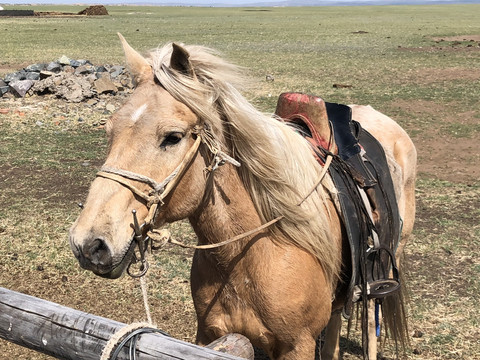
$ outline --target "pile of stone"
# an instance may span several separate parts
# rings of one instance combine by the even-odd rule
[[[83,10],[78,13],[78,15],[97,16],[101,15],[99,16],[110,15],[105,7],[106,6],[100,5],[92,5],[94,6],[90,6]]]
[[[29,16],[45,17],[66,16],[84,16],[82,15],[91,16],[102,16],[109,15],[107,9],[102,5],[93,5],[77,13],[66,12],[52,11],[46,11],[48,12],[40,11],[40,12],[32,10],[17,10],[19,9],[4,10],[0,6],[0,16],[11,17],[23,16],[21,17]]]
[[[94,66],[89,60],[74,60],[62,55],[61,58],[48,64],[43,63],[30,65],[19,71],[5,75],[5,79],[0,79],[0,97],[21,97],[52,94],[69,102],[80,102],[106,94],[114,94],[132,91],[133,85],[132,79],[123,66],[113,65]]]

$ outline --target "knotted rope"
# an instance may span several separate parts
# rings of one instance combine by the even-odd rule
[[[135,322],[121,328],[111,336],[103,350],[100,360],[116,360],[123,348],[130,342],[128,348],[130,360],[136,360],[136,348],[140,335],[148,333],[160,333],[166,336],[170,336],[169,334],[159,329],[153,324],[148,299],[148,287],[145,274],[139,278],[144,307],[147,320],[146,322]]]

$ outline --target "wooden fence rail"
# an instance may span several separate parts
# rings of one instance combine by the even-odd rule
[[[0,287],[0,338],[60,359],[85,360],[96,360],[100,359],[102,351],[110,337],[120,329],[126,326],[126,324],[73,309],[51,302]],[[201,347],[156,333],[142,334],[137,344],[137,359],[141,360],[176,359],[212,359],[221,360],[247,358],[253,358],[253,350],[248,340],[240,335],[232,334],[232,342],[227,337],[217,342],[224,349],[230,349],[236,356]],[[118,357],[119,360],[128,360],[128,352],[125,347]]]

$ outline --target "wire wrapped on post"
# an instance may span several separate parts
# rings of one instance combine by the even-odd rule
[[[151,323],[140,322],[138,323],[133,323],[122,328],[112,335],[103,350],[100,360],[116,360],[123,348],[130,342],[128,349],[129,353],[129,360],[136,360],[136,346],[139,339],[140,335],[150,333],[160,333],[166,336],[171,336],[167,333],[154,327]]]

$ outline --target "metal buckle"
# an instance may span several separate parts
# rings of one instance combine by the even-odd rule
[[[136,243],[138,248],[140,258],[137,258],[135,252],[132,260],[127,268],[127,274],[134,278],[139,278],[145,275],[149,268],[148,262],[146,258],[146,254],[150,240],[146,233],[144,235],[144,230],[146,226],[146,223],[144,223],[140,226],[137,219],[136,210],[132,210],[133,220],[133,226],[134,234],[133,239]],[[131,269],[133,265],[139,263],[140,261],[140,265],[136,273]]]

